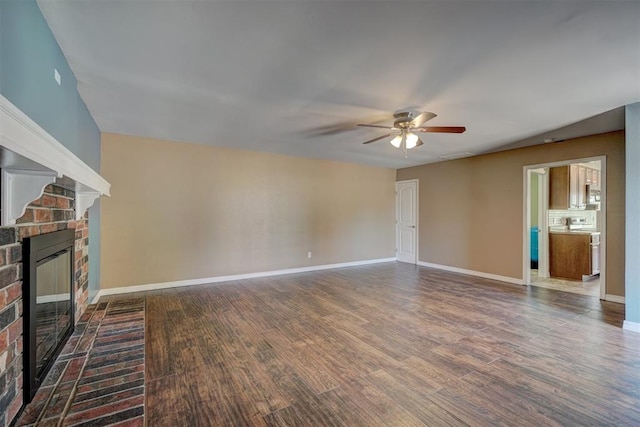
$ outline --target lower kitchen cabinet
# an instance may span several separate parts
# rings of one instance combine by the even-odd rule
[[[599,234],[593,236],[587,233],[549,233],[549,268],[550,276],[553,277],[581,280],[583,275],[587,276],[599,273]],[[597,244],[592,242],[597,237]]]

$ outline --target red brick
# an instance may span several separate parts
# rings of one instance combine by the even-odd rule
[[[108,414],[114,413],[144,405],[144,395],[135,397],[120,401],[111,404],[90,409],[86,411],[71,414],[64,420],[70,424],[72,424],[81,421],[90,420],[104,416]]]
[[[50,210],[46,209],[37,209],[36,211],[35,209],[34,219],[36,223],[47,223],[52,221],[52,214]]]
[[[33,206],[37,207],[42,206],[42,197],[41,197],[37,199],[31,202],[30,202],[29,206]]]
[[[44,194],[42,198],[42,205],[46,207],[54,207],[58,204],[57,203],[56,197],[48,194]]]
[[[50,233],[56,231],[57,231],[57,225],[54,223],[50,223],[52,224],[45,224],[40,226],[40,230],[41,234]]]
[[[8,346],[8,337],[9,333],[8,328],[0,332],[0,354],[4,353],[7,350]]]
[[[58,416],[48,418],[44,419],[41,420],[37,423],[38,427],[56,427],[59,425],[60,421],[60,417]]]
[[[80,412],[84,412],[91,409],[111,404],[134,397],[140,396],[144,394],[142,387],[135,387],[119,391],[90,399],[82,400],[78,399],[69,409],[68,414],[72,414]]]
[[[17,265],[10,265],[0,268],[0,288],[4,288],[11,285],[16,282],[18,276]]]
[[[17,395],[9,406],[7,414],[7,420],[11,420],[16,416],[22,405],[23,400],[21,393]]]
[[[14,361],[16,354],[16,352],[14,346],[10,345],[8,348],[6,361],[6,365],[8,366]],[[11,369],[11,375],[7,375],[7,381],[9,382],[13,380],[13,372]]]
[[[30,223],[34,222],[34,209],[32,208],[27,208],[22,216],[16,220],[16,224],[19,224]]]
[[[41,387],[36,393],[34,397],[25,410],[21,416],[20,419],[19,425],[23,425],[32,424],[39,418],[44,409],[46,409],[46,404],[54,390],[54,386],[47,387]]]
[[[21,227],[17,230],[19,230],[19,239],[21,240],[26,237],[29,237],[34,236],[40,234],[40,228],[37,226],[31,226],[27,227]]]
[[[18,281],[6,288],[6,300],[5,305],[10,303],[16,300],[22,296],[22,281]]]
[[[60,383],[56,388],[50,400],[47,405],[44,415],[45,418],[50,417],[57,417],[61,415],[65,407],[67,406],[72,394],[75,385],[75,381]]]
[[[9,333],[9,342],[11,343],[17,340],[23,333],[23,324],[22,317],[20,317],[20,318],[10,325],[8,329]]]
[[[112,424],[111,427],[143,427],[144,425],[144,418],[143,416],[139,416],[139,417],[120,422],[121,423]]]
[[[144,380],[144,372],[135,372],[110,378],[107,378],[102,380],[81,385],[78,386],[76,393],[79,394],[87,393],[95,391],[99,389],[103,389],[128,383],[140,380]]]
[[[62,377],[61,382],[65,382],[76,381],[79,379],[81,372],[85,362],[84,358],[71,359]]]
[[[145,361],[140,359],[135,359],[115,364],[111,365],[107,365],[99,367],[86,369],[83,373],[83,377],[89,377],[97,375],[105,374],[109,373],[123,369],[132,368],[139,366],[144,366]]]
[[[17,245],[13,245],[6,248],[6,262],[9,264],[17,263],[22,261],[22,246],[19,244],[15,244]]]
[[[56,207],[62,209],[69,209],[70,203],[69,199],[60,197],[58,197],[56,201]]]
[[[2,248],[4,249],[0,249],[0,267],[5,265],[9,250]]]
[[[92,336],[86,335],[81,338],[81,339],[79,343],[78,342],[77,351],[80,352],[89,351],[91,348],[93,344],[94,337]]]

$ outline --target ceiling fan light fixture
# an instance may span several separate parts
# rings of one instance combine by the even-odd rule
[[[418,138],[418,136],[412,133],[408,132],[406,135],[406,147],[407,149],[411,149],[417,146]]]
[[[401,134],[393,138],[390,142],[394,147],[399,148],[400,148],[402,141],[403,135]]]
[[[356,126],[385,129],[391,132],[363,142],[363,144],[369,144],[381,140],[385,140],[397,132],[398,134],[389,141],[393,147],[401,149],[406,159],[408,150],[425,144],[415,132],[422,133],[462,133],[466,131],[466,128],[462,126],[423,126],[424,123],[436,117],[436,114],[429,112],[399,111],[393,114],[395,120],[393,126],[373,124],[364,124],[360,123]]]

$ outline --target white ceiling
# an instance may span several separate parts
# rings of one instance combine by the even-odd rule
[[[354,162],[397,168],[438,161],[440,156],[461,152],[482,153],[559,128],[623,105],[640,101],[640,1],[322,1],[318,0],[264,1],[38,0],[41,9],[77,77],[79,90],[101,131]],[[333,134],[322,131],[377,119],[404,107],[416,107],[439,114],[428,125],[465,125],[466,134],[425,134],[423,146],[410,151],[408,159],[384,140],[364,146],[361,142],[383,134],[384,130],[359,128]]]

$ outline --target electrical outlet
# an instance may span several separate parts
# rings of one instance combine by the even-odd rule
[[[58,85],[61,85],[61,77],[57,69],[54,68],[54,78]]]
[[[311,259],[312,257],[312,253],[310,250],[307,255],[308,259]]]

